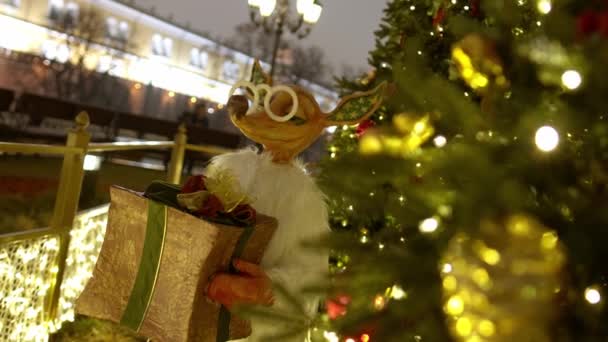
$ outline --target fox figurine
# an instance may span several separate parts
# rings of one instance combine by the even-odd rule
[[[277,219],[278,227],[259,266],[238,260],[233,263],[239,274],[219,273],[211,279],[207,288],[207,295],[209,299],[229,307],[233,305],[265,305],[280,308],[283,304],[281,298],[275,298],[272,285],[278,283],[297,296],[301,288],[324,278],[328,269],[328,254],[301,248],[301,242],[314,239],[329,231],[327,210],[324,196],[301,162],[296,157],[319,137],[326,127],[340,125],[355,125],[371,116],[381,106],[386,88],[384,83],[371,91],[356,93],[342,99],[331,113],[323,113],[313,96],[298,86],[272,86],[272,80],[262,69],[258,61],[254,61],[250,82],[238,82],[231,92],[227,105],[227,110],[232,122],[244,135],[263,146],[262,152],[252,148],[222,155],[213,159],[205,173],[211,175],[218,170],[229,170],[240,183],[241,188],[252,201],[252,206],[259,212]],[[253,319],[252,324],[252,335],[243,341],[255,342],[280,331],[274,324]],[[298,295],[312,316],[317,308],[318,299]],[[234,95],[235,88],[247,87],[246,95]],[[305,341],[305,336],[295,336],[284,341]]]

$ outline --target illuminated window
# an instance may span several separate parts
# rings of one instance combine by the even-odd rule
[[[208,59],[209,57],[207,52],[206,51],[202,51],[197,48],[193,48],[191,51],[190,63],[191,65],[201,69],[205,69],[208,63]]]
[[[65,3],[64,0],[49,0],[49,10],[48,15],[50,20],[63,27],[72,27],[77,23],[79,14],[79,6],[76,2],[71,2]]]
[[[54,21],[58,21],[61,19],[64,6],[64,1],[62,0],[50,0],[49,3],[49,18]]]
[[[79,5],[73,2],[69,2],[65,7],[64,12],[64,17],[65,25],[69,27],[69,26],[73,26],[77,23],[78,19],[79,11]]]
[[[172,49],[172,41],[170,38],[164,37],[158,34],[154,34],[152,40],[152,54],[159,56],[170,57]]]
[[[224,79],[230,81],[237,81],[240,75],[240,66],[232,60],[228,60],[223,63],[223,72],[222,74]]]
[[[129,37],[130,29],[129,24],[125,21],[118,21],[115,17],[110,17],[106,19],[106,38],[116,41],[123,42],[123,43],[127,41]]]
[[[20,0],[0,0],[0,4],[11,6],[16,8],[20,6]]]

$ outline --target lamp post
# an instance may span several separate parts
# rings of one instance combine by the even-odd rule
[[[257,27],[263,27],[265,32],[274,34],[274,41],[271,65],[271,76],[274,76],[276,60],[280,44],[281,38],[286,29],[300,39],[309,35],[314,24],[316,24],[320,17],[323,9],[317,0],[296,0],[296,8],[297,16],[295,19],[290,16],[290,0],[248,0],[251,20]]]

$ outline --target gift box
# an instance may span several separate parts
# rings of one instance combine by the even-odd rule
[[[181,189],[162,184],[164,190],[151,197],[161,201],[150,199],[139,193],[115,186],[110,189],[111,202],[105,239],[91,279],[76,303],[76,313],[118,323],[131,329],[140,335],[159,341],[188,341],[215,342],[248,337],[252,331],[249,322],[232,314],[224,307],[209,301],[205,296],[204,292],[210,278],[216,271],[230,271],[232,259],[237,258],[258,264],[277,226],[277,220],[258,214],[254,225],[245,225],[238,222],[213,222],[199,218],[175,207],[173,200],[162,200],[176,195]]]

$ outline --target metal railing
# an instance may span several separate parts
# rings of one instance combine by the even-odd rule
[[[0,142],[0,153],[10,153],[56,155],[63,155],[62,165],[52,218],[48,228],[4,235],[0,235],[0,267],[3,256],[2,248],[20,241],[33,241],[37,239],[57,239],[56,264],[52,268],[52,278],[45,295],[45,303],[40,321],[48,323],[48,330],[52,330],[62,323],[59,318],[60,311],[58,307],[61,295],[61,285],[64,280],[72,230],[74,226],[77,213],[84,173],[83,166],[85,157],[88,152],[106,152],[140,150],[164,150],[171,149],[171,157],[167,172],[167,181],[178,185],[181,177],[185,153],[188,150],[212,154],[218,154],[231,151],[220,147],[192,145],[187,143],[187,134],[185,126],[180,126],[173,141],[154,141],[99,143],[90,143],[90,135],[87,129],[89,125],[89,115],[85,112],[80,112],[75,119],[75,127],[68,132],[66,144],[62,146]],[[48,243],[51,252],[56,244],[45,241],[45,247]],[[32,326],[33,331],[37,329],[44,331],[44,327]],[[4,335],[0,328],[0,338]],[[0,276],[0,288],[3,280]]]

